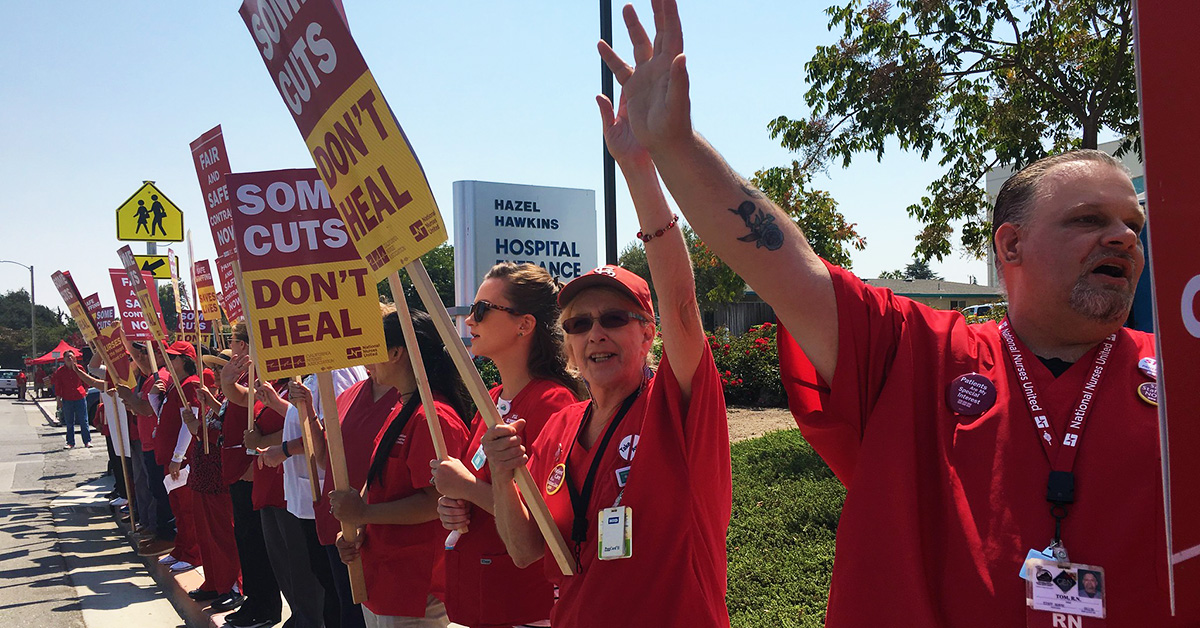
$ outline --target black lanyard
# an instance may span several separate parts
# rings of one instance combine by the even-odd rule
[[[626,398],[608,426],[595,451],[581,491],[577,490],[571,478],[570,465],[570,458],[574,446],[592,416],[594,402],[590,402],[566,456],[566,482],[573,511],[572,539],[575,543],[576,564],[580,564],[580,548],[587,537],[587,511],[594,488],[596,474],[607,447],[624,417],[629,411],[640,394],[641,385],[633,393]]]

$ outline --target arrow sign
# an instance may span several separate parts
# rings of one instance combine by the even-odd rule
[[[169,264],[167,255],[135,255],[134,258],[140,270],[151,273],[154,279],[167,280],[171,279]]]

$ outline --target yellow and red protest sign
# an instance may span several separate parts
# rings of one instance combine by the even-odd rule
[[[201,260],[194,263],[194,272],[196,280],[195,290],[203,319],[207,321],[220,320],[220,308],[211,270],[207,260]]]
[[[98,333],[93,321],[86,308],[69,272],[65,271],[57,271],[51,275],[53,283],[63,299],[86,342],[90,343],[98,337]]]
[[[56,271],[52,276],[52,280],[67,306],[86,341],[93,344],[96,349],[102,353],[101,357],[109,368],[110,377],[115,382],[130,387],[134,386],[134,379],[131,360],[125,347],[119,326],[112,325],[100,333],[92,316],[93,312],[99,312],[102,308],[97,293],[81,300],[80,293],[68,271]]]
[[[254,330],[250,335],[256,350],[259,373],[271,379],[378,362],[386,353],[375,281],[371,281],[368,269],[355,250],[328,193],[316,170],[307,169],[226,174],[225,178],[233,195],[233,215],[246,309]]]
[[[139,267],[129,246],[127,245],[118,250],[118,254],[126,273],[130,286],[136,294],[138,303],[143,313],[143,319],[146,323],[153,338],[161,342],[166,341],[166,335],[165,328],[158,314],[157,303],[152,299],[150,291]]]
[[[212,333],[212,324],[201,316],[199,331],[197,331],[196,318],[196,311],[191,309],[185,309],[180,312],[178,322],[178,330],[176,336],[176,340],[183,340],[192,343],[195,347],[204,344],[204,338]]]
[[[447,233],[421,165],[393,115],[336,6],[329,0],[310,0],[297,8],[267,0],[244,0],[240,12],[277,87],[294,118],[357,251],[367,263],[375,283],[447,240]]]

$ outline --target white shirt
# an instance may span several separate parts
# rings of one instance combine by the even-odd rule
[[[283,462],[284,478],[284,494],[288,512],[301,519],[315,519],[308,465],[302,450],[293,450],[289,448],[290,457]],[[362,365],[331,371],[335,393],[339,395],[354,384],[368,377],[366,370]],[[301,438],[302,434],[301,425],[297,408],[289,404],[285,418],[282,437],[284,441],[288,441]],[[311,392],[313,406],[318,417],[324,418],[319,389],[315,375],[309,375],[302,382]],[[319,468],[318,486],[323,486],[325,472]]]

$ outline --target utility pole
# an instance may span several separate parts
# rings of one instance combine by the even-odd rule
[[[606,263],[616,265],[618,260],[617,224],[615,190],[615,163],[602,138],[604,185],[604,211],[606,242]],[[601,38],[612,47],[612,0],[600,0],[600,16]],[[613,74],[601,60],[602,82],[602,93],[612,102],[615,110],[619,105],[614,97]]]

